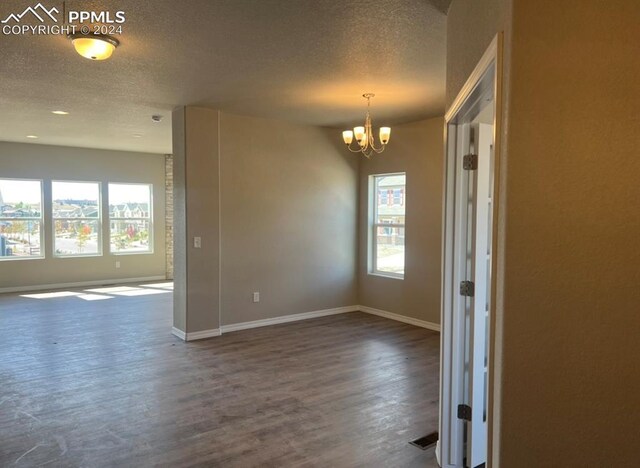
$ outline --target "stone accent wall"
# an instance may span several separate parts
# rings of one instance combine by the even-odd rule
[[[173,186],[173,155],[165,155],[165,185],[166,197],[165,218],[166,240],[165,238],[166,248],[166,275],[167,279],[173,279],[174,266],[173,253]]]

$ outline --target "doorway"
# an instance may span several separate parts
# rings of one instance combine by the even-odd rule
[[[444,229],[441,367],[440,438],[436,452],[440,466],[444,468],[477,468],[487,464],[490,414],[491,360],[490,343],[495,291],[495,231],[497,191],[496,135],[498,135],[500,50],[497,36],[486,52],[446,115],[445,212]]]

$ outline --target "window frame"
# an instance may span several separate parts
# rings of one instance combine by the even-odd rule
[[[379,193],[378,186],[379,180],[384,177],[401,176],[405,176],[405,186],[404,191],[401,196],[401,204],[406,207],[406,180],[407,172],[395,172],[391,173],[370,174],[369,178],[369,195],[368,199],[369,209],[369,218],[368,222],[369,226],[368,247],[368,274],[371,275],[400,280],[405,280],[406,270],[404,274],[378,270],[377,263],[378,231],[381,228],[390,228],[403,229],[405,233],[405,243],[406,241],[406,221],[402,224],[378,223],[378,216]],[[393,194],[387,193],[387,202],[393,202]],[[406,267],[406,249],[403,262]],[[405,219],[406,217],[406,208],[405,209]]]
[[[103,245],[102,212],[103,208],[102,203],[102,181],[70,180],[51,180],[51,215],[52,237],[52,257],[60,259],[71,258],[94,257],[99,257],[103,256]],[[53,206],[54,202],[53,187],[55,183],[73,183],[94,184],[98,184],[98,199],[97,203],[98,209],[98,218],[76,217],[56,217]],[[97,239],[98,253],[57,254],[56,249],[56,221],[84,221],[97,222],[98,241]]]
[[[126,255],[147,255],[154,254],[154,243],[155,239],[154,232],[153,194],[154,185],[152,183],[138,182],[114,182],[110,181],[107,185],[107,205],[108,217],[109,239],[108,243],[110,255],[115,255],[119,256]],[[111,217],[110,185],[117,185],[146,186],[149,190],[149,197],[148,218],[128,217],[130,218],[116,217]],[[148,221],[149,239],[148,250],[142,251],[127,251],[123,252],[113,250],[112,245],[112,221]]]
[[[4,180],[18,182],[39,182],[40,186],[40,218],[32,217],[12,218],[3,216],[0,212],[0,221],[18,221],[22,220],[29,221],[37,221],[39,224],[40,250],[40,254],[36,256],[14,257],[6,257],[0,256],[0,262],[8,261],[45,260],[45,253],[44,249],[45,245],[44,218],[45,207],[44,204],[44,180],[42,179],[23,178],[1,177],[0,180]]]

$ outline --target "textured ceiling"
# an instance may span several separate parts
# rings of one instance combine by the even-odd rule
[[[69,40],[62,36],[0,36],[0,140],[165,153],[171,151],[170,113],[176,106],[188,104],[208,106],[235,113],[334,127],[360,122],[364,113],[363,91],[377,93],[372,103],[374,125],[392,124],[444,113],[445,33],[447,0],[156,0],[66,1],[66,9],[124,11],[126,15],[120,46],[108,62],[90,62],[75,53]],[[3,0],[0,4],[0,19],[36,4],[37,0]],[[152,114],[163,114],[166,119],[157,124],[151,121]],[[46,7],[62,7],[62,1],[42,2]],[[66,116],[54,116],[50,111],[60,109],[71,113]],[[26,140],[25,135],[39,135],[39,140]]]

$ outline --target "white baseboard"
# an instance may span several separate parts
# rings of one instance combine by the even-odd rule
[[[356,305],[336,308],[289,315],[272,318],[226,325],[222,325],[222,333],[226,333],[230,332],[273,325],[321,317],[345,313],[357,311],[360,309]]]
[[[420,327],[435,331],[440,332],[441,328],[440,324],[438,324],[418,319],[401,315],[386,311],[365,306],[360,305],[359,310],[363,312],[378,316],[397,321]]]
[[[172,334],[181,339],[184,341],[186,341],[186,333],[183,331],[175,327],[172,327]]]
[[[192,341],[204,339],[218,336],[222,335],[220,329],[213,329],[194,332],[187,333],[173,326],[172,330],[172,334],[176,336],[184,341]]]
[[[71,288],[75,288],[89,286],[96,286],[131,283],[138,283],[152,281],[166,281],[166,276],[151,276],[149,277],[128,278],[116,279],[108,279],[89,281],[37,285],[16,287],[0,288],[0,294],[6,293],[25,292]]]
[[[397,314],[365,306],[356,305],[289,315],[266,319],[259,320],[226,325],[222,325],[219,329],[215,329],[186,333],[174,327],[171,332],[176,336],[185,341],[191,341],[219,336],[225,333],[280,324],[310,319],[352,312],[359,311],[416,326],[435,331],[440,332],[440,325],[435,323],[404,316]]]

